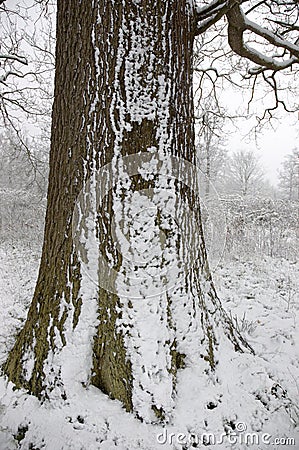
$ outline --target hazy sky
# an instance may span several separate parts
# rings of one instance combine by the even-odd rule
[[[228,140],[227,145],[230,152],[242,149],[246,149],[254,151],[259,156],[267,177],[272,184],[276,185],[278,182],[277,170],[281,165],[286,155],[291,153],[292,150],[299,145],[299,122],[298,113],[288,113],[282,118],[273,122],[274,129],[268,127],[259,133],[256,140],[254,135],[246,136],[251,126],[251,122],[244,120],[240,121],[240,134],[245,136],[242,138],[239,134],[233,131]]]

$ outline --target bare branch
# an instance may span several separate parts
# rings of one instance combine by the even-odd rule
[[[299,26],[279,20],[276,20],[269,18],[267,20],[272,23],[274,23],[281,26],[282,27],[286,28],[286,30],[283,30],[281,33],[281,35],[288,33],[292,31],[299,31]]]

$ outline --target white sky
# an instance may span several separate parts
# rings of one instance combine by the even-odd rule
[[[252,150],[260,157],[260,161],[265,171],[265,176],[273,185],[277,185],[278,181],[278,177],[277,170],[280,168],[285,156],[291,153],[292,150],[299,145],[299,122],[298,113],[286,113],[282,118],[273,122],[273,128],[268,127],[259,133],[256,140],[254,135],[246,136],[251,126],[251,121],[244,120],[240,121],[240,134],[234,130],[228,139],[227,146],[230,152],[242,149]],[[242,133],[244,136],[242,139]]]

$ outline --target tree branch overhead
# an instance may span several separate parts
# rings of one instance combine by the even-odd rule
[[[241,4],[246,2],[232,0],[234,1],[226,1],[216,0],[202,7],[197,8],[196,17],[196,35],[202,34],[210,27],[218,22],[225,15],[228,23],[227,31],[228,35],[228,42],[232,50],[237,54],[253,62],[258,66],[249,70],[250,75],[258,73],[266,69],[277,71],[285,69],[299,63],[299,49],[298,20],[299,6],[296,0],[286,3],[282,1],[275,2],[276,12],[272,8],[272,1],[263,1],[253,5],[246,13],[242,10]],[[275,27],[274,31],[259,25],[257,22],[250,20],[247,15],[260,6],[269,8],[272,13],[272,20],[267,18],[268,22],[275,22]],[[265,49],[259,50],[249,45],[245,42],[244,35],[245,31],[254,34],[253,41],[259,44],[258,38],[262,38],[265,43]],[[282,56],[273,55],[269,56],[266,46],[270,44],[276,48],[281,48],[285,51]],[[290,32],[297,33],[293,36],[294,42],[284,37],[285,34]],[[280,20],[282,15],[286,16],[286,20]],[[273,21],[273,17],[278,19]]]

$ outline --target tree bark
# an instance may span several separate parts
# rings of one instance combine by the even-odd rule
[[[119,399],[126,409],[149,421],[166,418],[175,406],[178,372],[201,361],[204,370],[216,370],[218,341],[225,335],[236,350],[251,349],[234,329],[215,292],[208,266],[201,225],[194,144],[192,76],[192,49],[195,25],[191,2],[184,0],[166,0],[80,1],[58,0],[55,96],[53,115],[48,201],[43,249],[38,281],[26,323],[19,335],[4,368],[10,380],[39,397],[68,397],[73,383],[92,384],[113,398]]]

